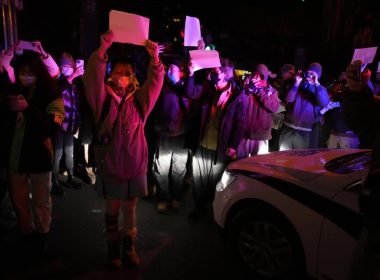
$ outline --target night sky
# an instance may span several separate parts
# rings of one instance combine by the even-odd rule
[[[354,49],[353,42],[355,34],[362,28],[367,25],[373,29],[373,41],[369,44],[378,45],[379,11],[373,8],[375,1],[352,1],[331,1],[345,3],[338,12],[329,1],[316,0],[250,1],[242,5],[233,0],[230,5],[212,2],[170,1],[136,1],[56,0],[52,1],[42,0],[24,0],[24,10],[19,13],[19,27],[20,39],[31,40],[40,40],[48,51],[57,56],[63,51],[69,51],[75,56],[87,57],[98,45],[99,32],[104,32],[108,27],[108,11],[114,9],[138,14],[150,18],[150,39],[163,43],[172,43],[174,52],[183,53],[182,44],[183,38],[179,35],[186,15],[198,17],[201,21],[203,37],[207,43],[213,43],[222,56],[231,58],[238,68],[249,70],[255,63],[265,63],[275,72],[285,63],[291,63],[302,69],[311,61],[320,61],[325,69],[325,74],[336,75],[349,63]],[[179,18],[181,22],[175,22],[172,18]],[[333,34],[334,38],[329,40],[328,34]]]

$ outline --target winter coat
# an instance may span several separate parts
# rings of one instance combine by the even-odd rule
[[[155,107],[155,131],[161,135],[178,136],[183,134],[185,129],[185,124],[190,103],[188,98],[183,97],[183,81],[181,80],[175,85],[171,84],[167,79],[164,83],[160,96]]]
[[[214,160],[221,161],[225,161],[227,148],[232,148],[236,150],[244,134],[246,127],[246,115],[245,113],[247,109],[247,96],[243,94],[232,84],[232,93],[222,111],[220,120],[217,143],[217,158]],[[204,137],[207,127],[207,123],[210,118],[211,110],[215,96],[219,94],[215,87],[212,83],[206,83],[203,89],[201,104],[201,114],[200,137],[200,143]]]
[[[3,141],[5,148],[4,158],[8,160],[5,163],[7,167],[12,169],[14,172],[25,173],[39,173],[51,171],[53,164],[53,156],[52,137],[55,130],[59,127],[58,123],[62,121],[64,113],[63,103],[58,90],[51,90],[39,85],[34,86],[30,91],[17,83],[13,84],[2,85],[2,90],[5,88],[7,95],[23,95],[28,103],[28,107],[21,113],[11,111],[8,106],[2,106],[7,110],[1,114],[5,116],[2,126],[7,128]],[[4,78],[0,78],[0,80],[4,80]],[[5,73],[0,75],[6,75]]]
[[[65,113],[65,117],[62,123],[61,128],[66,133],[74,135],[77,131],[79,127],[80,122],[79,105],[79,94],[77,86],[68,82],[66,77],[62,76],[58,81],[59,86],[62,94],[62,98],[64,103]]]
[[[311,131],[314,123],[318,122],[320,115],[319,113],[322,108],[327,105],[329,101],[329,97],[326,89],[321,85],[313,86],[310,91],[304,89],[301,82],[301,86],[293,86],[291,90],[287,94],[285,100],[288,103],[286,116],[283,124],[290,124],[291,126]]]
[[[139,88],[134,93],[130,98],[127,98],[121,107],[119,115],[117,119],[119,106],[115,99],[111,100],[108,116],[100,125],[99,130],[99,134],[110,134],[112,137],[112,142],[104,145],[100,144],[95,146],[96,160],[99,174],[106,184],[114,184],[125,183],[130,180],[138,178],[147,173],[148,150],[144,132],[144,127],[148,116],[157,100],[163,84],[164,74],[164,69],[161,63],[157,65],[150,64],[148,68],[148,76],[146,82]],[[90,57],[86,69],[84,76],[84,80],[85,94],[94,116],[96,125],[98,124],[105,99],[107,95],[104,80],[106,73],[106,69],[107,57],[101,58],[96,50]]]
[[[267,140],[271,139],[272,119],[272,114],[278,111],[279,105],[279,100],[277,92],[274,88],[269,85],[266,88],[258,89],[256,93],[249,94],[247,97],[248,102],[246,115],[247,121],[247,125],[246,130],[244,136],[245,139],[258,140]],[[244,89],[244,95],[246,92]]]

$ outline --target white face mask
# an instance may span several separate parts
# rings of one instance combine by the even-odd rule
[[[122,76],[124,77],[119,78],[118,83],[118,85],[124,89],[126,89],[130,84],[130,78],[128,77]]]
[[[65,75],[63,76],[68,77],[72,75],[74,71],[73,68],[69,67],[64,67],[64,69],[63,67],[61,71],[62,75]]]
[[[34,75],[19,75],[18,77],[19,79],[21,84],[26,87],[30,87],[34,85],[35,85],[36,81],[37,81],[37,77]]]

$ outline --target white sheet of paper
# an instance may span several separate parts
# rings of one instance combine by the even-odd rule
[[[190,57],[191,60],[195,71],[202,69],[220,67],[221,65],[218,51],[214,50],[191,50],[193,51],[189,51]]]
[[[113,30],[114,36],[114,42],[127,43],[144,46],[146,41],[149,36],[149,25],[150,19],[137,15],[129,13],[119,11],[115,10],[111,10],[109,14],[109,29]]]
[[[376,53],[377,49],[377,47],[371,47],[369,48],[365,48],[355,49],[351,63],[352,63],[357,60],[362,60],[362,64],[365,64],[372,63]]]
[[[184,37],[184,46],[198,46],[198,42],[201,38],[201,34],[200,23],[199,19],[195,17],[186,16],[185,26]]]

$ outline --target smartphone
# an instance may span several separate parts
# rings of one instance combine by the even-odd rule
[[[76,69],[77,69],[81,67],[84,69],[84,60],[82,59],[77,59],[76,62]]]
[[[39,51],[37,49],[37,44],[33,42],[26,41],[20,40],[17,46],[16,53],[22,53],[24,49],[35,51]]]

